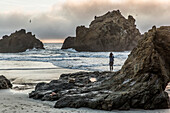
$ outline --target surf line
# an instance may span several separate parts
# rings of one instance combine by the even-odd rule
[[[64,69],[62,68],[9,68],[7,69],[0,69],[1,70],[47,70],[60,69]]]

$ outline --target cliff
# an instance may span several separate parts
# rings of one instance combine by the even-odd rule
[[[144,34],[144,39],[140,40],[138,45],[134,48],[123,66],[120,71],[114,73],[112,72],[82,72],[71,74],[61,75],[59,80],[54,80],[49,83],[40,83],[36,86],[35,91],[29,94],[30,98],[40,99],[45,100],[52,101],[56,101],[55,108],[71,107],[78,108],[83,107],[87,107],[95,109],[112,110],[114,109],[127,110],[131,108],[146,109],[155,109],[170,108],[170,103],[168,94],[165,90],[166,86],[170,81],[170,26],[165,26],[158,28],[154,27],[150,30]],[[96,78],[97,81],[93,82],[88,79],[91,78]]]
[[[84,26],[78,26],[76,30],[76,37],[70,37],[66,38],[62,47],[62,49],[74,48],[75,50],[80,51],[90,51],[94,52],[113,51],[126,51],[131,50],[136,46],[139,39],[140,39],[141,35],[139,31],[136,27],[135,23],[135,19],[131,16],[129,14],[128,19],[127,19],[120,14],[122,13],[119,10],[115,11],[109,12],[102,16],[96,17],[95,15],[95,20],[92,21],[89,28],[87,28]]]
[[[17,32],[13,33],[9,36],[6,35],[2,37],[2,39],[0,41],[0,53],[12,53],[23,52],[27,50],[28,49],[34,49],[32,48],[40,49],[44,49],[43,44],[38,38],[37,40],[34,34],[33,36],[31,32],[25,33],[27,32],[23,29],[19,30],[21,31],[15,31]]]

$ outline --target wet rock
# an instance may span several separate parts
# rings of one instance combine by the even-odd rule
[[[31,95],[37,93],[32,97],[35,98],[38,94],[43,94],[40,100],[45,96],[55,92],[56,95],[60,95],[55,98],[56,103],[54,107],[58,108],[69,107],[79,108],[80,107],[87,107],[95,109],[111,110],[116,109],[123,110],[127,110],[131,108],[146,109],[156,109],[169,108],[170,104],[168,95],[165,91],[166,87],[170,81],[170,27],[165,26],[158,28],[154,27],[146,33],[144,35],[144,39],[140,40],[138,45],[134,48],[126,61],[120,71],[114,73],[110,72],[82,72],[71,74],[65,74],[61,75],[60,79],[51,82],[51,83],[39,85],[40,89],[29,94]],[[96,77],[98,81],[87,83],[81,79],[91,78],[89,77]],[[70,77],[75,79],[75,83],[68,83],[68,80]],[[75,84],[82,84],[82,87],[79,86]],[[63,87],[62,84],[69,84]]]
[[[11,83],[5,76],[1,75],[0,78],[0,89],[7,89],[12,88],[12,84]]]
[[[139,31],[136,27],[135,23],[135,19],[131,16],[129,14],[128,19],[127,19],[121,15],[120,11],[119,10],[115,11],[109,12],[102,16],[96,17],[98,16],[95,16],[95,20],[92,21],[89,28],[87,28],[84,26],[78,26],[76,30],[76,37],[70,37],[66,38],[62,47],[62,49],[74,48],[75,50],[80,51],[94,51],[92,52],[101,51],[126,51],[131,50],[136,46],[138,41],[141,37],[141,35]]]
[[[27,32],[23,29],[19,30],[21,31],[15,31],[17,32],[13,33],[9,36],[6,35],[4,36],[3,37],[0,41],[0,53],[12,53],[23,52],[27,50],[28,49],[34,49],[32,48],[40,49],[44,49],[43,44],[38,38],[37,40],[34,34],[33,36],[31,32],[25,33]]]
[[[102,73],[106,73],[101,76],[101,73],[102,72],[79,72],[78,73],[70,74],[62,74],[59,79],[60,80],[54,80],[49,83],[38,83],[35,88],[35,91],[31,92],[29,95],[30,98],[45,100],[57,100],[59,97],[67,94],[70,93],[74,94],[75,93],[80,93],[81,91],[82,90],[78,91],[79,88],[84,88],[84,86],[89,85],[88,87],[93,87],[90,85],[94,83],[90,81],[90,77],[94,77],[94,75],[97,79],[101,79],[97,81],[100,82],[106,79],[105,78],[109,78],[111,76],[107,74],[111,72],[103,72]],[[57,96],[51,96],[49,95],[53,92],[56,93]],[[70,78],[74,79],[74,82],[70,82]],[[83,90],[83,93],[88,92],[90,91]],[[105,76],[105,77],[104,79],[103,76]],[[93,88],[95,88],[94,86]]]

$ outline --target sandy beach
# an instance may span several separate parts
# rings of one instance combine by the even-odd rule
[[[21,91],[9,90],[0,90],[0,113],[169,113],[170,111],[169,109],[157,110],[137,110],[133,109],[128,111],[120,111],[116,110],[110,111],[94,110],[86,108],[81,108],[77,109],[73,108],[67,108],[59,109],[53,108],[53,106],[55,102],[51,102],[35,100],[28,98],[28,94],[30,90]]]
[[[28,93],[30,93],[33,89],[35,84],[43,81],[48,82],[54,79],[58,79],[61,74],[64,73],[71,73],[80,71],[82,70],[76,70],[66,69],[58,67],[55,66],[50,63],[46,62],[41,62],[21,61],[0,61],[1,68],[0,70],[0,74],[5,76],[9,79],[11,80],[14,85],[15,88],[13,89],[4,90],[0,90],[0,113],[170,113],[170,109],[154,110],[137,110],[121,111],[116,110],[112,111],[108,111],[94,110],[86,108],[82,108],[78,109],[70,108],[59,109],[53,108],[55,102],[51,102],[35,100],[28,98]],[[21,87],[25,88],[27,86],[26,90],[19,90],[15,87]]]
[[[67,73],[71,73],[80,71],[82,70],[78,70],[66,69],[55,66],[52,64],[48,62],[42,62],[24,61],[0,61],[1,68],[0,70],[0,74],[5,76],[12,81],[13,84],[22,84],[44,82],[48,82],[55,79],[58,79],[61,74]]]

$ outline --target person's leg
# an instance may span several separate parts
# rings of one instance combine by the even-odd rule
[[[113,64],[112,66],[112,71],[113,69]]]

